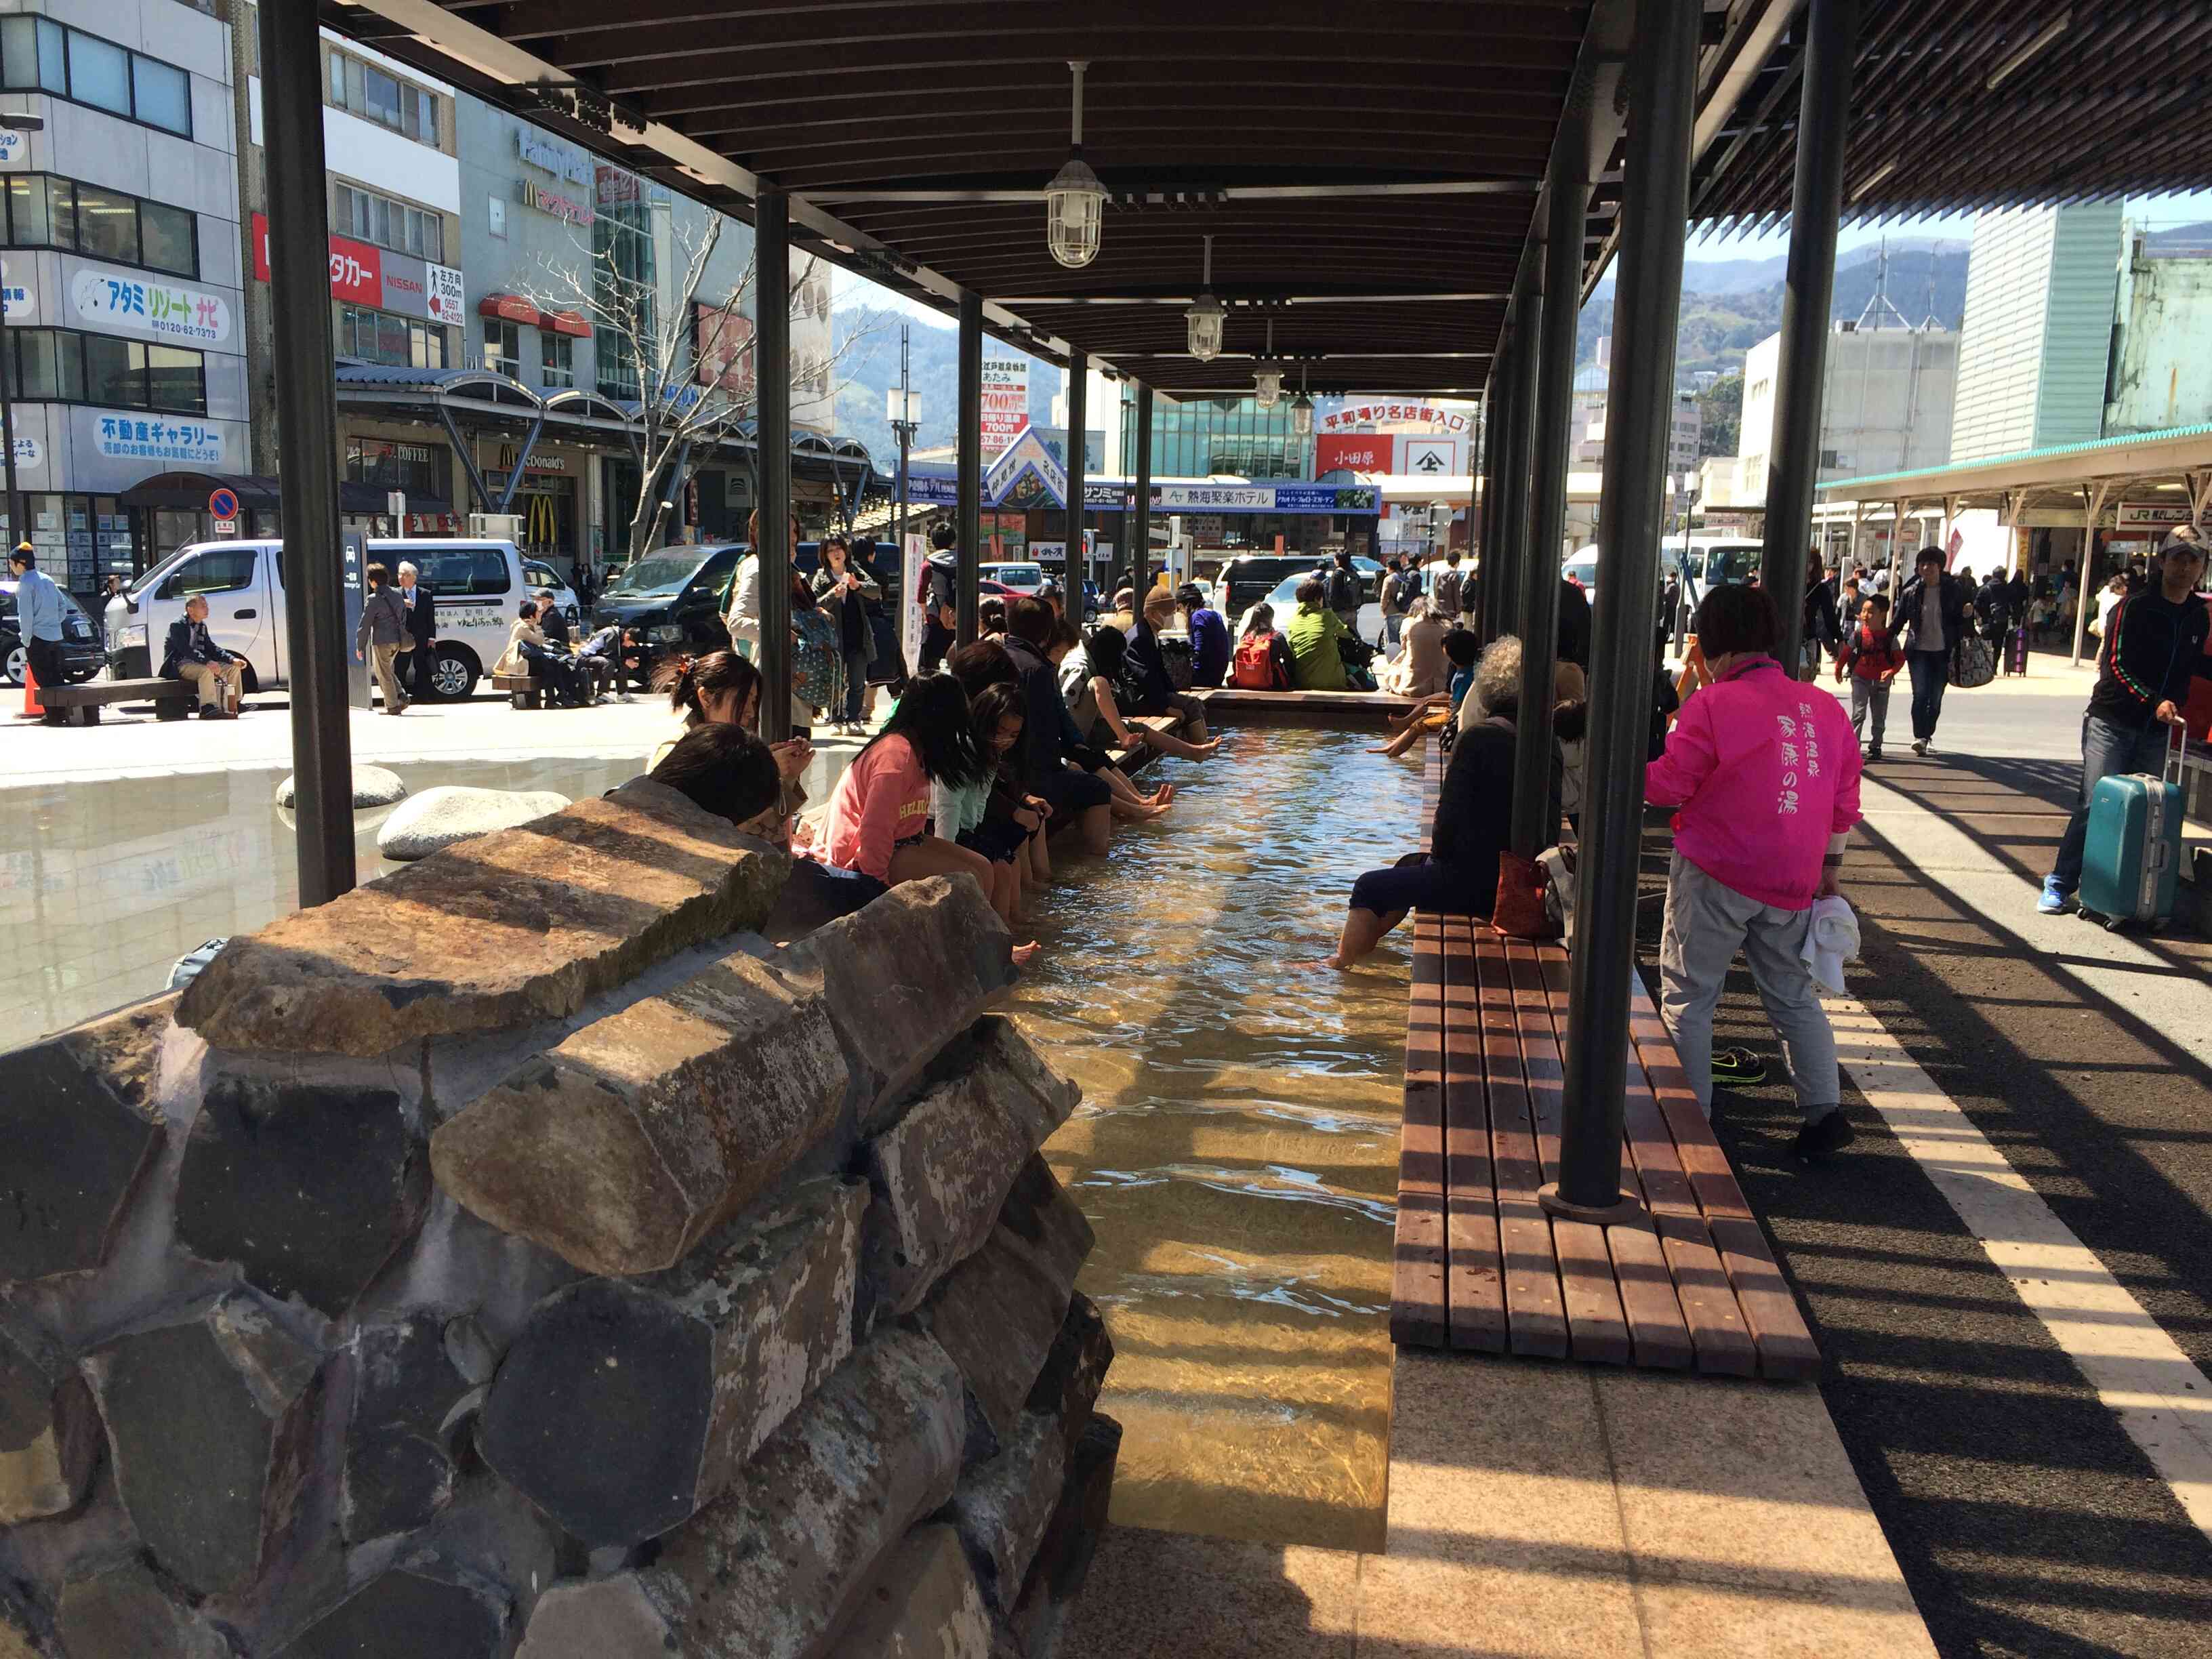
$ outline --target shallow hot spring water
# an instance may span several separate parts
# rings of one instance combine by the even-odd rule
[[[1210,763],[1170,763],[1143,775],[1177,784],[1175,810],[1155,825],[1118,827],[1111,860],[1077,863],[1037,905],[1033,932],[1045,947],[1017,990],[1013,1011],[1085,1097],[1045,1153],[1093,1222],[1098,1241],[1080,1285],[1102,1308],[1117,1351],[1101,1407],[1125,1425],[1112,1516],[1124,1523],[1283,1543],[1381,1547],[1392,1373],[1388,1322],[1406,1009],[1402,951],[1387,943],[1370,969],[1345,976],[1308,966],[1333,945],[1352,876],[1413,848],[1421,799],[1419,767],[1371,753],[1374,733],[1235,727]]]

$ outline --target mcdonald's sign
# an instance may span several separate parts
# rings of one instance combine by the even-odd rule
[[[520,497],[524,506],[524,543],[533,550],[550,550],[557,547],[560,530],[557,499],[550,494],[532,494]]]

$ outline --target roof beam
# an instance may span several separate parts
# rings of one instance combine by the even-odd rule
[[[1117,208],[1192,206],[1195,198],[1212,203],[1518,195],[1531,193],[1540,188],[1540,179],[1382,179],[1366,183],[1325,183],[1233,185],[1183,191],[1112,191],[1109,204]],[[939,204],[1037,205],[1042,202],[1042,185],[1031,184],[999,187],[875,188],[810,191],[809,199],[830,206],[864,203],[891,205]]]

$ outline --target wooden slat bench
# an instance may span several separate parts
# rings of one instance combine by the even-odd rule
[[[1188,694],[1203,704],[1210,724],[1226,722],[1260,723],[1269,720],[1311,723],[1316,716],[1348,716],[1379,726],[1411,710],[1413,699],[1380,691],[1263,691],[1233,686],[1194,689]]]
[[[192,684],[179,679],[148,678],[125,680],[95,679],[77,684],[40,687],[38,694],[42,705],[64,714],[68,725],[89,726],[100,724],[101,708],[127,703],[152,702],[158,720],[185,719],[198,702],[198,694]]]
[[[1552,1217],[1540,1207],[1536,1189],[1558,1176],[1567,1029],[1567,956],[1559,945],[1500,939],[1480,920],[1417,913],[1411,921],[1413,944],[1391,1328],[1396,1343],[1794,1380],[1818,1376],[1820,1353],[1640,981],[1634,981],[1623,1158],[1623,1188],[1644,1200],[1640,1216],[1609,1228]],[[1431,795],[1441,776],[1441,758],[1431,750]]]

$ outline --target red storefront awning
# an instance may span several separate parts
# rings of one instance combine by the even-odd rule
[[[581,337],[589,337],[592,331],[590,323],[580,313],[572,310],[556,313],[540,313],[537,319],[539,325],[563,334]]]
[[[480,315],[495,317],[525,325],[536,325],[540,321],[538,310],[530,301],[511,295],[490,294],[482,299],[477,308]]]

